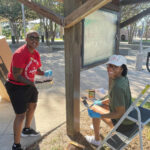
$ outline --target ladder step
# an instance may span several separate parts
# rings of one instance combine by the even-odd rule
[[[139,107],[139,108],[141,115],[141,120],[142,124],[147,124],[145,123],[149,122],[150,118],[150,110],[142,107]],[[136,120],[138,120],[138,115],[136,110],[134,108],[134,110],[130,112],[129,117],[134,118]]]
[[[115,134],[116,135],[114,135],[107,140],[107,143],[112,147],[117,150],[119,150],[127,144],[128,143],[126,143],[122,140],[121,140],[119,136]]]
[[[129,142],[133,139],[131,138],[134,138],[137,133],[138,133],[139,129],[137,124],[136,123],[133,129],[128,131],[127,133],[127,131],[125,132],[117,130],[119,129],[119,127],[116,131],[122,134],[117,135],[119,134],[117,133],[115,134],[107,140],[107,144],[108,144],[112,147],[117,150],[119,150],[125,146],[126,144],[131,143]],[[128,138],[123,138],[126,137]]]
[[[133,137],[139,130],[139,128],[137,124],[134,124],[133,128],[131,130],[131,128],[127,131],[122,131],[120,126],[120,128],[118,127],[116,131],[120,133],[124,136],[128,138],[129,139]]]

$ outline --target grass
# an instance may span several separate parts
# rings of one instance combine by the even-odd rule
[[[143,42],[150,42],[150,40],[143,40]]]
[[[146,102],[143,107],[146,108],[150,109],[150,102]],[[143,101],[144,100],[138,100],[140,101],[136,104],[139,106]],[[134,102],[136,99],[137,98],[132,98],[132,102]]]
[[[61,38],[55,38],[55,41],[63,41],[63,39]]]
[[[149,141],[150,139],[150,123],[148,123],[145,128],[146,132],[146,137]]]

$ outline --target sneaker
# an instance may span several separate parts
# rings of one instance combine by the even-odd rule
[[[24,150],[20,147],[22,146],[19,144],[15,145],[17,144],[13,144],[12,149],[13,150]]]
[[[99,146],[100,145],[100,141],[96,141],[94,136],[85,136],[86,140],[90,143],[96,146]]]
[[[94,130],[93,124],[91,124],[90,127],[90,129]]]
[[[21,135],[22,137],[33,136],[39,136],[40,134],[40,133],[35,131],[34,129],[30,128],[24,128],[22,131]]]

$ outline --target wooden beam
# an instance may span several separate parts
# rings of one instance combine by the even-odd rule
[[[119,6],[120,2],[120,0],[112,0],[112,3]]]
[[[122,0],[120,3],[121,6],[128,5],[136,4],[139,3],[143,3],[150,2],[150,0]]]
[[[65,32],[64,42],[65,46],[65,76],[66,82],[65,80],[66,90],[66,109],[67,135],[68,135],[73,138],[80,132],[80,61],[81,57],[82,37],[82,24],[81,22],[77,24],[76,24],[71,28],[67,28],[64,30]],[[66,16],[71,13],[71,12],[83,4],[81,0],[64,0],[65,16]]]
[[[78,8],[71,13],[71,14],[66,17],[65,18],[65,28],[69,28],[81,21],[83,19],[90,14],[95,11],[104,6],[112,1],[113,0],[89,0],[87,1]]]
[[[112,4],[114,3],[110,3],[106,5],[102,8],[106,9],[105,8],[110,10],[119,12],[120,11],[120,7],[117,5]]]
[[[128,25],[133,23],[147,15],[150,14],[150,8],[147,9],[140,13],[135,16],[134,16],[131,18],[121,23],[120,24],[120,28],[122,28]]]
[[[17,0],[19,1],[25,5],[39,14],[55,22],[60,25],[61,25],[65,24],[62,22],[64,22],[64,18],[61,16],[55,13],[49,9],[39,4],[29,0]]]
[[[64,0],[56,0],[59,2],[64,2]]]

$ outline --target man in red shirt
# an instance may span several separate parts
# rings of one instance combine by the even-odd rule
[[[14,122],[13,131],[14,129],[14,143],[12,147],[12,150],[22,150],[20,142],[20,136],[37,136],[40,134],[34,130],[35,129],[30,128],[31,123],[34,113],[36,106],[38,96],[38,92],[34,84],[34,80],[35,74],[41,75],[45,75],[45,72],[41,71],[40,66],[41,68],[41,62],[39,53],[34,49],[37,48],[39,44],[39,36],[37,32],[35,31],[29,31],[26,36],[26,44],[17,49],[13,55],[11,65],[10,71],[8,74],[8,80],[5,85],[12,104],[14,110],[16,115]],[[25,126],[22,131],[22,128],[23,122],[25,118],[26,116]]]

